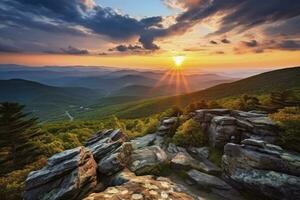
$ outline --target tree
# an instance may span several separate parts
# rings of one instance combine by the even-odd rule
[[[276,108],[283,108],[289,106],[300,106],[300,102],[298,98],[297,98],[292,90],[286,90],[282,91],[272,92],[270,96],[271,102]]]
[[[248,111],[257,109],[258,108],[260,104],[259,99],[254,96],[249,96],[245,94],[241,96],[239,104],[239,109],[242,110]]]
[[[5,170],[12,170],[25,165],[33,161],[34,158],[37,154],[37,146],[33,145],[32,140],[37,137],[40,133],[36,127],[37,118],[30,118],[28,113],[23,113],[24,106],[17,103],[12,103],[6,102],[0,104],[0,151],[1,155],[5,155],[0,160],[0,165],[2,169],[6,166],[10,169]]]

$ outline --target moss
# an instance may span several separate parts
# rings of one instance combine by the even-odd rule
[[[218,149],[212,148],[210,148],[209,151],[209,158],[208,158],[211,162],[220,167],[221,167],[222,161],[222,159],[223,151]]]

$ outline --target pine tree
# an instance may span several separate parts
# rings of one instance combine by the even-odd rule
[[[11,168],[4,171],[13,170],[33,161],[33,159],[36,155],[37,151],[37,147],[32,143],[32,139],[33,139],[40,134],[36,127],[37,118],[31,118],[28,113],[23,113],[24,106],[17,103],[12,103],[6,102],[0,104],[0,154],[6,156],[1,156],[0,163],[0,168]]]

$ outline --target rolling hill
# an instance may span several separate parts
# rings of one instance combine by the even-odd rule
[[[120,117],[129,118],[142,117],[161,112],[174,105],[178,105],[183,107],[193,102],[201,100],[214,100],[228,97],[241,95],[245,93],[250,94],[264,94],[275,90],[294,89],[300,89],[300,67],[296,67],[292,68],[288,68],[267,72],[244,79],[230,83],[221,84],[204,90],[183,95],[150,99],[148,100],[144,100],[122,104],[108,105],[104,107],[99,107],[91,112],[81,113],[79,117],[85,118],[102,117],[114,114]]]
[[[101,91],[93,90],[85,88],[73,87],[55,87],[42,84],[36,82],[19,79],[13,79],[9,80],[0,80],[0,102],[8,101],[12,102],[16,102],[27,105],[27,111],[32,111],[36,114],[43,119],[48,119],[50,115],[63,114],[65,110],[71,107],[78,107],[88,105],[95,102],[95,101],[103,96],[103,94]]]

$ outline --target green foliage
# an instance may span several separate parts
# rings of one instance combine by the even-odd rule
[[[223,151],[219,149],[215,148],[210,148],[209,151],[209,158],[208,158],[211,162],[220,167],[221,167],[222,159]]]
[[[17,169],[29,163],[34,161],[34,157],[38,152],[38,148],[34,145],[33,140],[41,133],[36,128],[36,118],[30,118],[28,114],[24,114],[22,111],[25,107],[16,103],[10,103],[6,102],[0,104],[0,151],[2,155],[0,163],[1,172],[6,172],[9,170]]]
[[[299,100],[294,92],[295,91],[289,90],[282,90],[284,91],[280,91],[272,92],[270,96],[271,103],[274,107],[278,109],[279,108],[283,108],[287,106],[300,106],[300,100]]]
[[[160,119],[168,118],[172,117],[176,117],[180,116],[183,112],[178,106],[172,106],[172,107],[168,109],[161,114],[160,115]]]
[[[279,112],[272,114],[271,117],[273,120],[277,121],[279,125],[282,129],[284,131],[282,135],[278,144],[284,148],[287,149],[295,151],[300,152],[300,145],[299,147],[300,141],[300,107],[286,107],[286,108],[279,110]]]
[[[36,161],[30,164],[23,167],[22,169],[16,170],[5,175],[0,177],[0,193],[1,199],[10,200],[22,199],[22,193],[24,190],[24,182],[29,172],[40,169],[41,168],[45,165],[47,160],[45,157],[41,157]]]
[[[197,102],[189,104],[189,105],[184,108],[184,112],[185,114],[189,114],[190,112],[194,112],[196,110],[200,109],[204,109],[208,108],[208,105],[206,101],[204,100]]]
[[[176,145],[183,146],[203,146],[206,142],[204,134],[201,129],[200,124],[193,120],[194,119],[189,119],[181,125],[178,128],[175,134],[172,139],[172,143],[173,141]]]

